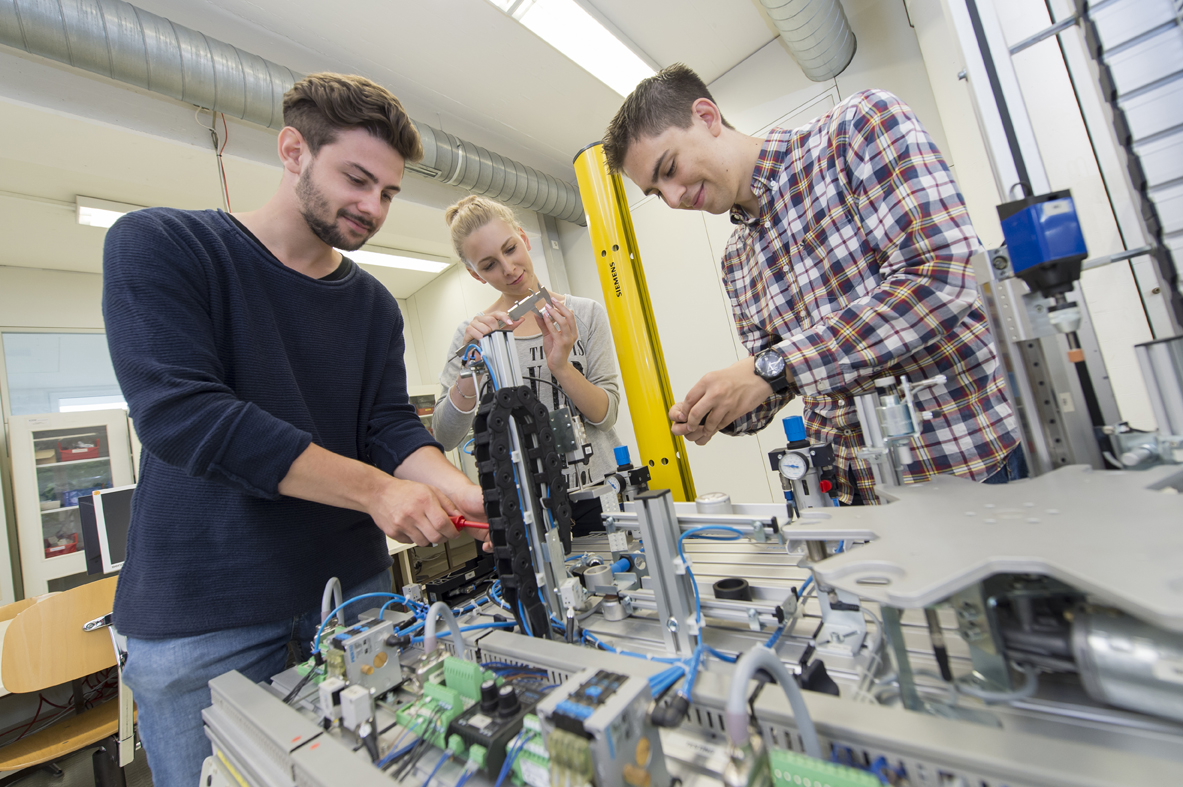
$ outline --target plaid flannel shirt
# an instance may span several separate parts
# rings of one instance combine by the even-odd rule
[[[889,92],[869,91],[854,95],[811,124],[795,130],[773,129],[762,149],[751,183],[760,208],[756,216],[737,206],[730,216],[736,225],[722,261],[723,279],[740,337],[752,355],[773,347],[782,355],[804,400],[807,432],[811,441],[832,443],[838,463],[840,500],[851,501],[850,475],[854,477],[865,500],[873,500],[873,476],[868,464],[855,457],[863,442],[853,397],[873,390],[876,378],[905,376],[916,383],[944,373],[948,382],[917,394],[918,409],[933,413],[912,445],[912,462],[904,469],[906,482],[922,481],[943,472],[982,481],[998,469],[1018,442],[1017,421],[1005,396],[1003,374],[976,289],[970,259],[980,247],[961,196],[936,146],[910,109]],[[776,395],[723,430],[733,435],[763,429],[793,396],[788,392]]]

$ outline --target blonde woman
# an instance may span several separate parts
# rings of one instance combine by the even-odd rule
[[[478,341],[501,324],[512,325],[523,380],[550,410],[569,405],[582,417],[594,454],[588,462],[566,468],[569,490],[600,481],[616,467],[612,449],[620,444],[614,430],[620,399],[620,385],[606,309],[596,301],[571,295],[553,295],[554,306],[544,308],[543,317],[531,314],[516,322],[509,320],[508,308],[540,287],[529,252],[531,243],[509,207],[484,197],[469,195],[444,213],[455,249],[474,279],[498,291],[498,298],[481,313],[457,326],[440,380],[442,386],[433,417],[433,434],[448,450],[458,446],[469,430],[478,404],[479,390],[473,376],[461,377],[462,363],[456,355],[461,347]],[[601,529],[599,500],[573,501],[574,536]]]

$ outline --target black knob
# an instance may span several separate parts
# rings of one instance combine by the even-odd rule
[[[489,714],[495,712],[498,706],[499,696],[497,684],[492,680],[487,680],[482,683],[480,689],[480,709],[482,713]]]
[[[501,687],[499,697],[498,712],[501,717],[510,717],[517,713],[521,707],[519,698],[513,686],[506,685]]]

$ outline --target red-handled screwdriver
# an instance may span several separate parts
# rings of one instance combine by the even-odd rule
[[[488,530],[488,523],[475,522],[467,520],[461,515],[451,516],[450,519],[454,525],[458,530],[465,528],[481,529]]]

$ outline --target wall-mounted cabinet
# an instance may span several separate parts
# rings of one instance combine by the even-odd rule
[[[14,499],[25,598],[56,590],[63,590],[85,581],[85,564],[77,499],[99,489],[128,485],[134,482],[127,413],[123,409],[86,412],[14,416],[10,420]]]

